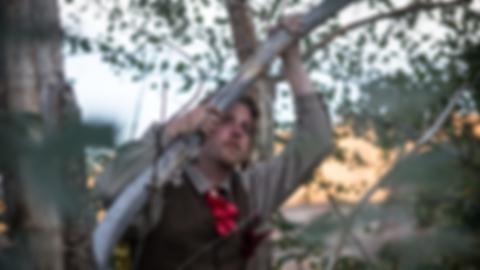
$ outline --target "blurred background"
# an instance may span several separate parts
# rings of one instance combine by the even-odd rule
[[[480,269],[480,30],[480,0],[359,0],[353,2],[332,18],[301,39],[302,57],[317,91],[322,94],[330,110],[337,147],[327,160],[318,167],[308,183],[298,189],[274,218],[273,266],[278,269]],[[268,36],[268,32],[283,15],[306,12],[322,1],[298,0],[200,0],[196,1],[140,0],[20,0],[0,3],[0,150],[0,198],[0,269],[90,269],[89,236],[94,225],[102,219],[104,208],[91,191],[106,164],[118,155],[118,149],[139,139],[152,123],[164,121],[193,107],[207,94],[219,89],[235,76],[240,66]],[[292,96],[282,75],[280,62],[276,59],[253,87],[252,94],[261,109],[260,133],[255,153],[255,160],[267,159],[280,152],[289,139],[295,118]],[[131,269],[130,247],[118,245],[113,259],[116,269]]]

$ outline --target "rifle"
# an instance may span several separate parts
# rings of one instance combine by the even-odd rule
[[[104,219],[95,229],[93,235],[93,252],[95,261],[99,269],[106,269],[113,247],[137,215],[146,206],[152,187],[158,191],[171,179],[171,175],[192,157],[192,149],[197,149],[202,137],[198,134],[194,134],[189,137],[177,139],[166,148],[163,155],[155,162],[154,166],[149,167],[122,191],[108,210]],[[325,0],[302,17],[299,32],[295,35],[282,28],[276,30],[256,51],[241,68],[236,77],[213,96],[210,101],[211,105],[224,112],[240,97],[245,93],[275,57],[299,38],[307,34],[354,0]]]

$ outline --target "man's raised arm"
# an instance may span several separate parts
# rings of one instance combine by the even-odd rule
[[[319,93],[315,93],[311,82],[301,60],[298,43],[287,50],[283,57],[285,75],[294,93],[297,120],[291,140],[280,155],[270,160],[258,163],[243,174],[243,180],[252,197],[251,198],[252,206],[258,210],[261,216],[266,217],[278,208],[293,191],[308,178],[316,167],[327,155],[333,147],[332,130],[327,110]],[[291,19],[287,23],[286,28],[295,28],[295,21]]]

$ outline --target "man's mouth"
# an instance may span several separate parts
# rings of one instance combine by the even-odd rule
[[[234,142],[226,142],[225,145],[226,147],[237,151],[240,148],[238,144]]]

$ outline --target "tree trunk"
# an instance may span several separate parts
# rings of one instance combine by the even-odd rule
[[[273,153],[273,94],[274,92],[273,85],[265,76],[258,79],[254,85],[252,91],[249,92],[256,102],[260,112],[258,139],[256,149],[256,157],[260,160],[269,159]],[[257,41],[254,24],[249,12],[248,0],[230,0],[227,5],[228,9],[229,19],[232,30],[237,57],[240,63],[244,63],[255,51],[257,46]]]
[[[2,0],[0,4],[0,109],[8,114],[11,127],[22,127],[24,132],[19,136],[22,143],[35,147],[40,145],[51,134],[58,131],[66,120],[65,111],[71,111],[74,98],[63,77],[63,61],[61,51],[61,42],[62,34],[59,22],[57,0]],[[25,236],[25,243],[15,242],[14,246],[18,249],[25,248],[22,252],[25,257],[14,263],[32,269],[58,270],[63,269],[70,259],[65,259],[71,248],[66,248],[65,239],[69,240],[68,244],[72,245],[71,237],[64,238],[63,226],[64,220],[56,200],[41,190],[50,188],[41,185],[46,179],[40,177],[31,155],[32,149],[14,152],[13,162],[1,171],[6,174],[5,185],[9,229],[11,235],[19,233]],[[47,162],[57,165],[58,173],[63,180],[67,175],[72,176],[65,162],[59,158],[53,158]],[[78,181],[83,181],[83,166],[79,165],[74,173]],[[76,222],[69,222],[66,234],[76,228]],[[83,158],[74,161],[78,164],[83,164]],[[34,121],[25,121],[26,117]]]
[[[270,158],[273,154],[273,101],[274,85],[264,76],[256,81],[250,94],[256,102],[260,112],[260,117],[258,125],[258,139],[256,148],[258,160],[263,160]],[[257,40],[252,18],[251,19],[247,0],[230,0],[228,3],[228,9],[229,19],[232,30],[237,57],[240,63],[243,63],[254,53],[257,46]],[[261,269],[271,269],[271,259],[272,247],[270,241],[259,246],[255,256],[249,261],[248,270]]]

